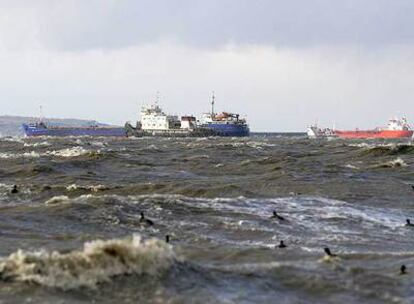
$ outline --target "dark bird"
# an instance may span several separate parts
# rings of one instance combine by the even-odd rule
[[[409,185],[411,186],[412,190],[414,190],[414,185],[413,184]]]
[[[327,247],[323,249],[325,250],[324,251],[327,256],[332,257],[337,257],[337,256],[336,254],[332,254],[329,248]]]
[[[142,225],[148,226],[152,226],[154,225],[153,221],[152,221],[149,219],[145,218],[144,214],[145,213],[141,212],[141,217],[139,221]]]
[[[405,226],[414,226],[414,224],[411,223],[410,219],[406,219],[406,222]]]
[[[15,194],[19,192],[18,188],[17,190],[17,185],[14,185],[11,191],[12,194]]]
[[[406,270],[406,266],[404,265],[403,264],[400,268],[400,275],[402,275],[407,274]]]
[[[166,235],[165,238],[166,243],[169,243],[170,241],[170,236],[168,235]]]
[[[52,190],[52,187],[47,185],[42,188],[43,191],[47,191]]]
[[[272,214],[271,218],[275,218],[282,221],[286,219],[285,218],[279,215],[278,215],[276,211],[273,211],[273,216]]]
[[[278,248],[285,248],[288,246],[285,245],[283,240],[281,240],[279,246],[278,244]]]

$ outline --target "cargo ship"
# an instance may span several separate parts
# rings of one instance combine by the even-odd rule
[[[335,137],[349,139],[390,139],[409,138],[413,137],[414,132],[410,126],[405,118],[397,119],[399,118],[395,118],[389,120],[387,127],[383,128],[378,128],[371,130],[338,130],[326,128],[327,129],[322,129],[316,126],[309,127],[307,132],[308,136],[312,138],[329,137]]]
[[[241,119],[239,114],[224,112],[218,114],[214,112],[215,98],[214,92],[212,96],[211,107],[211,113],[204,113],[198,123],[200,127],[209,129],[215,132],[218,136],[241,137],[249,136],[250,132],[248,125],[245,119]]]
[[[399,118],[393,118],[395,119],[390,119],[386,128],[377,128],[373,130],[358,130],[358,129],[350,131],[334,130],[336,136],[340,138],[361,139],[369,138],[376,139],[374,138],[383,139],[388,139],[409,138],[413,136],[413,131],[405,118],[397,119]]]
[[[214,111],[214,94],[212,100],[212,109],[211,113],[204,113],[199,121],[192,115],[179,116],[175,115],[169,115],[164,112],[158,104],[158,99],[152,104],[148,106],[143,106],[140,113],[141,121],[138,121],[134,127],[131,123],[126,123],[125,127],[128,136],[142,137],[143,136],[189,137],[227,136],[249,136],[249,129],[245,119],[240,119],[238,114],[226,113],[216,114]]]
[[[125,128],[121,127],[104,126],[94,125],[89,126],[85,127],[75,127],[53,126],[49,126],[42,121],[40,121],[35,123],[25,124],[22,125],[24,133],[27,137],[46,136],[55,136],[59,137],[76,136],[84,136],[107,137],[126,137],[126,132]]]
[[[127,136],[142,137],[147,136],[170,137],[205,137],[218,135],[213,131],[206,128],[199,127],[195,117],[190,115],[183,116],[180,118],[176,115],[167,115],[158,104],[158,97],[156,102],[150,105],[146,105],[141,108],[141,121],[138,121],[135,126],[128,122],[125,125],[125,129],[127,133]]]

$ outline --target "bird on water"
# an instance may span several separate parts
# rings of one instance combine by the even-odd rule
[[[15,194],[19,192],[17,186],[18,185],[13,185],[11,192],[13,194]]]
[[[279,246],[278,244],[278,248],[285,248],[288,246],[285,245],[283,240],[281,240]]]
[[[406,219],[406,223],[405,226],[412,226],[410,227],[414,226],[414,224],[411,223],[410,219]]]
[[[139,221],[141,225],[148,226],[153,226],[154,224],[154,222],[149,219],[145,218],[144,212],[141,212],[141,217]]]
[[[270,217],[272,218],[279,219],[277,220],[284,221],[285,219],[285,218],[281,216],[274,210],[273,213],[274,214]]]
[[[330,249],[331,248],[326,247],[325,249],[324,247],[324,251],[326,255],[326,256],[331,257],[337,257],[337,255],[332,253]]]

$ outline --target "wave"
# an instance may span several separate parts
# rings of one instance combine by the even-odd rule
[[[360,168],[354,165],[350,164],[346,164],[344,167],[348,169],[359,170]]]
[[[403,154],[409,154],[414,153],[414,145],[410,144],[398,144],[376,145],[368,145],[364,146],[362,143],[360,147],[364,147],[363,154],[378,156],[396,155]]]
[[[71,147],[73,148],[69,148],[55,151],[50,151],[46,152],[46,155],[56,156],[58,157],[67,158],[83,156],[95,156],[100,154],[100,151],[93,151],[85,149],[82,147]]]
[[[39,158],[41,155],[38,153],[34,151],[30,151],[32,152],[19,153],[0,153],[0,159],[10,159],[27,158]]]
[[[95,141],[97,142],[92,142],[91,145],[103,148],[108,146],[109,145],[105,142]]]
[[[103,185],[90,185],[82,186],[74,184],[67,186],[66,189],[67,191],[71,191],[84,190],[93,192],[97,192],[101,191],[110,190],[111,188],[107,186]]]
[[[38,158],[44,156],[52,156],[64,158],[69,158],[83,156],[87,156],[92,157],[97,156],[101,154],[100,150],[95,151],[91,150],[84,149],[83,147],[75,147],[59,150],[47,151],[44,153],[39,153],[34,151],[22,153],[0,153],[0,159],[7,159],[30,158]]]
[[[41,142],[31,143],[24,143],[24,147],[47,147],[52,145],[49,142],[45,141]]]
[[[310,196],[271,198],[247,198],[242,196],[233,198],[215,197],[217,198],[191,197],[178,194],[167,194],[121,195],[112,194],[106,195],[88,194],[72,198],[64,196],[52,198],[48,204],[59,203],[86,203],[110,201],[112,206],[129,204],[138,208],[145,206],[156,206],[160,210],[184,206],[187,215],[191,217],[193,209],[202,209],[209,211],[249,215],[254,216],[254,220],[263,219],[268,219],[274,209],[278,210],[296,223],[297,227],[302,226],[309,230],[321,231],[328,228],[340,233],[341,220],[354,221],[370,226],[379,225],[384,228],[395,229],[402,226],[404,221],[400,214],[396,213],[391,209],[363,206],[357,206],[343,201],[315,196]],[[237,218],[236,222],[238,227],[244,224],[240,220],[246,218]]]
[[[8,136],[4,137],[1,137],[0,140],[4,142],[10,142],[19,143],[23,143],[23,138],[18,136],[12,136],[14,137]]]
[[[408,165],[403,159],[399,158],[396,159],[380,163],[376,165],[372,166],[372,168],[392,168],[407,167]]]
[[[64,195],[59,195],[61,196],[55,196],[51,198],[45,202],[45,205],[51,205],[66,204],[64,203],[69,204],[70,202],[70,201],[69,197]]]
[[[201,148],[205,149],[216,148],[251,148],[259,150],[262,150],[266,148],[271,148],[276,146],[275,144],[267,143],[268,142],[250,141],[243,141],[245,140],[234,142],[236,141],[216,142],[214,141],[206,143],[205,141],[209,140],[210,139],[206,138],[201,140],[196,140],[186,144],[186,147],[191,148]],[[237,140],[241,140],[238,137]],[[230,139],[233,140],[234,138]]]
[[[62,253],[55,251],[40,250],[36,251],[29,251],[19,250],[0,260],[0,278],[5,281],[37,283],[44,286],[60,288],[66,290],[82,287],[94,288],[98,283],[110,281],[115,276],[131,274],[156,276],[169,269],[176,259],[175,254],[171,246],[164,242],[157,239],[143,240],[140,235],[134,234],[133,236],[125,239],[99,240],[85,243],[82,250],[78,250],[67,253]]]

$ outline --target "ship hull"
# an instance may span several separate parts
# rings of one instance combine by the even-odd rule
[[[353,131],[341,131],[335,130],[335,135],[340,138],[359,139],[392,139],[405,138],[409,138],[413,136],[413,130],[383,130]]]
[[[143,130],[140,128],[134,127],[130,124],[126,122],[125,128],[127,132],[127,136],[140,137],[208,137],[218,135],[213,130],[205,128],[185,129],[179,129],[157,130]]]
[[[202,126],[204,128],[210,129],[216,133],[216,136],[235,137],[244,137],[249,136],[250,132],[250,131],[247,125],[231,124],[218,124],[210,123]]]
[[[72,127],[50,128],[43,128],[33,127],[27,124],[23,124],[23,128],[24,132],[27,137],[48,136],[60,137],[77,136],[83,136],[106,137],[126,137],[126,132],[125,128],[121,127]]]

